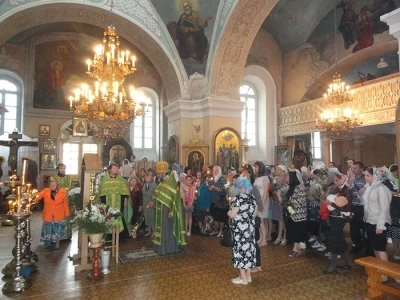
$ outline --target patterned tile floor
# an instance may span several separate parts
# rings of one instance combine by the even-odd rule
[[[321,254],[309,249],[302,255],[295,259],[289,257],[290,246],[271,245],[261,248],[263,272],[253,273],[253,282],[246,286],[235,286],[229,280],[238,276],[238,271],[231,266],[231,249],[220,246],[218,238],[194,235],[189,238],[188,246],[193,253],[137,261],[116,265],[114,260],[110,265],[111,273],[104,276],[103,280],[92,283],[86,277],[88,270],[75,274],[73,264],[66,256],[77,252],[77,231],[70,243],[63,243],[59,252],[46,252],[43,246],[39,243],[41,223],[41,212],[35,211],[32,218],[33,251],[39,255],[39,271],[32,276],[32,287],[21,293],[6,295],[0,294],[0,299],[167,299],[286,299],[362,299],[366,292],[366,276],[363,268],[352,263],[352,271],[341,271],[336,275],[330,276],[322,275],[322,270],[328,267],[330,261]],[[3,268],[12,258],[11,251],[14,245],[14,227],[0,227],[0,267]],[[152,246],[150,238],[141,238],[121,244],[121,252]],[[0,289],[4,283],[4,278],[0,283]]]

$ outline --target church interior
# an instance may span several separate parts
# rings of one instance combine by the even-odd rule
[[[74,188],[83,187],[87,167],[83,162],[84,154],[96,154],[100,162],[93,170],[98,172],[113,162],[122,166],[125,159],[135,163],[135,170],[153,168],[160,159],[199,171],[204,164],[219,165],[225,174],[230,169],[260,161],[269,166],[293,164],[296,168],[325,165],[332,161],[345,175],[348,160],[361,161],[366,165],[387,166],[397,163],[399,147],[395,137],[399,131],[397,103],[400,95],[399,48],[400,0],[206,0],[118,0],[30,1],[0,0],[0,147],[1,181],[10,183],[12,174],[20,175],[23,171],[22,157],[29,160],[27,180],[36,190],[44,189],[59,162],[65,164]],[[297,260],[290,259],[280,245],[269,245],[261,249],[263,271],[254,275],[253,283],[245,287],[232,286],[229,279],[234,276],[230,248],[221,247],[217,238],[190,237],[186,254],[124,263],[110,262],[110,272],[102,281],[89,282],[86,277],[88,271],[76,272],[68,256],[76,253],[79,238],[77,229],[70,243],[61,244],[59,252],[46,252],[39,240],[41,222],[40,211],[34,210],[32,216],[32,247],[39,256],[39,270],[32,277],[32,286],[21,293],[0,294],[0,299],[105,299],[113,296],[122,299],[288,299],[363,299],[367,294],[367,276],[363,267],[352,263],[353,269],[328,278],[320,273],[327,263],[326,258],[311,250]],[[13,256],[15,226],[0,226],[0,267],[5,266]],[[121,252],[151,247],[151,239],[139,238],[120,245]],[[6,221],[8,188],[5,183],[1,188],[0,217]],[[117,73],[104,67],[110,60],[119,68]],[[112,43],[107,54],[105,44]],[[387,295],[380,299],[396,299]],[[396,287],[395,280],[387,283]]]

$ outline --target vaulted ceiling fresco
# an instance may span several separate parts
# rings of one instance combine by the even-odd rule
[[[319,44],[326,43],[326,34],[333,33],[334,26],[333,21],[333,9],[335,5],[337,12],[337,27],[338,33],[344,35],[346,42],[342,43],[344,48],[349,48],[353,49],[356,44],[358,23],[373,22],[372,31],[376,34],[380,34],[387,30],[386,25],[378,20],[380,16],[391,11],[400,6],[400,0],[361,0],[355,1],[309,0],[281,0],[278,3],[267,17],[262,26],[266,30],[272,34],[280,46],[284,55],[302,46],[304,43],[320,39]]]
[[[196,1],[168,0],[151,0],[155,8],[156,8],[165,24],[178,51],[180,57],[189,76],[196,72],[203,74],[205,73],[209,48],[211,42],[216,15],[221,0]]]

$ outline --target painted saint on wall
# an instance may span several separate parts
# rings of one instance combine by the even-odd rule
[[[189,76],[196,72],[204,75],[207,62],[208,53],[214,25],[214,15],[218,8],[220,0],[211,0],[207,1],[207,5],[200,5],[200,2],[205,3],[201,1],[194,0],[190,1],[174,0],[151,0],[164,21],[174,43],[184,66]]]
[[[42,43],[35,46],[35,63],[34,86],[33,108],[60,110],[69,110],[69,104],[68,97],[72,95],[74,90],[80,87],[81,82],[91,83],[90,79],[85,73],[85,66],[82,62],[82,56],[90,57],[90,55],[77,41],[67,40],[54,41]]]

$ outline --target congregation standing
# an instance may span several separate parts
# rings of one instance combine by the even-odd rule
[[[331,260],[326,270],[320,270],[327,275],[338,274],[338,269],[351,271],[351,254],[373,255],[382,260],[389,260],[386,249],[388,237],[393,241],[394,259],[400,260],[400,203],[398,166],[382,167],[365,167],[362,162],[350,159],[347,163],[349,168],[345,175],[341,173],[332,161],[327,167],[295,169],[293,165],[267,166],[259,160],[252,165],[243,165],[236,170],[230,166],[224,174],[220,166],[203,165],[202,170],[192,173],[191,167],[186,167],[183,173],[179,164],[170,165],[163,161],[158,162],[155,169],[141,169],[136,173],[134,167],[126,160],[121,168],[115,164],[110,164],[100,181],[98,197],[101,202],[119,209],[122,214],[118,224],[121,240],[137,237],[137,232],[132,232],[132,227],[137,226],[144,237],[151,237],[156,252],[161,255],[178,252],[181,245],[187,244],[192,233],[221,237],[227,225],[231,228],[233,237],[232,258],[233,267],[239,269],[239,276],[230,280],[234,284],[246,285],[252,282],[251,273],[261,271],[261,248],[273,245],[293,245],[288,254],[294,260],[306,251],[321,251]],[[70,179],[65,174],[65,165],[61,164],[57,168],[57,174],[50,179],[50,187],[37,194],[37,199],[44,198],[45,206],[41,241],[48,245],[53,243],[59,248],[59,241],[69,237],[67,223],[71,213],[66,192],[70,187]],[[350,248],[345,238],[345,223],[349,224],[351,244]],[[137,224],[143,218],[143,223]]]

